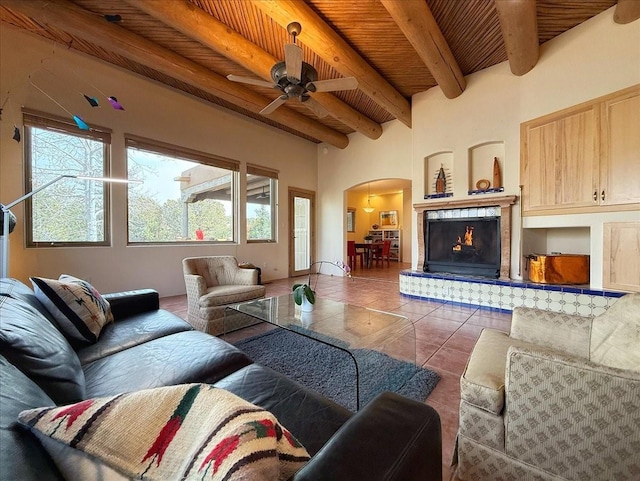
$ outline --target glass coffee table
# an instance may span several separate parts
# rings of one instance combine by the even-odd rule
[[[373,350],[399,360],[415,365],[416,348],[415,343],[415,330],[412,322],[404,316],[356,306],[322,298],[316,298],[313,311],[304,312],[295,303],[291,294],[277,297],[266,298],[230,306],[225,311],[223,329],[226,334],[238,326],[255,324],[262,321],[323,343],[348,353],[353,361],[356,375],[355,383],[357,409],[360,409],[360,398],[361,376],[358,356],[354,354],[359,350]],[[381,377],[387,374],[383,372],[375,373]]]

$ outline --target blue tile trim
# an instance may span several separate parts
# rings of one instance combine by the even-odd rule
[[[553,285],[533,283],[528,281],[493,279],[477,277],[471,277],[442,273],[427,273],[420,271],[406,269],[400,272],[400,276],[430,278],[463,282],[470,283],[475,283],[526,288],[548,291],[564,292],[576,294],[582,294],[615,298],[619,298],[625,295],[627,292],[609,291],[593,289],[588,287]]]
[[[435,199],[448,197],[452,197],[454,193],[450,192],[448,193],[444,193],[428,194],[424,195],[424,199]]]

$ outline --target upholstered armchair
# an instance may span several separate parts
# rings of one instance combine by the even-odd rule
[[[187,258],[183,259],[183,270],[186,287],[188,306],[188,322],[196,329],[216,335],[243,327],[242,325],[223,325],[225,308],[231,304],[235,304],[265,297],[265,287],[258,284],[258,270],[239,267],[236,258],[232,256],[206,256]]]
[[[477,341],[461,379],[461,401],[456,453],[457,475],[462,481],[562,481],[628,481],[640,479],[640,329],[640,294],[629,294],[616,301],[604,314],[591,318],[526,308],[514,309],[510,334],[485,328]]]

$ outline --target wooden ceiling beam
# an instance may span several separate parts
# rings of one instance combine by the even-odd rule
[[[196,87],[248,111],[259,113],[271,100],[264,97],[241,85],[230,81],[206,68],[121,27],[111,23],[65,0],[2,0],[2,6],[25,15],[44,25],[60,29],[112,52]],[[347,136],[293,110],[283,107],[276,110],[269,118],[291,129],[340,148],[344,148],[350,143]]]
[[[281,60],[273,56],[201,9],[187,0],[125,0],[126,2],[176,30],[235,62],[267,81],[272,81],[270,72],[273,65]],[[370,119],[329,93],[314,93],[313,97],[319,103],[335,118],[348,126],[372,139],[378,139],[382,133],[382,126]]]
[[[630,23],[640,18],[640,1],[636,0],[618,0],[614,13],[614,21],[619,24],[625,24]]]
[[[536,64],[539,58],[539,43],[537,23],[536,0],[495,0],[496,7],[500,23],[511,71],[514,75],[521,76],[530,71]]]
[[[381,2],[429,70],[447,98],[455,98],[462,94],[466,86],[466,80],[449,46],[431,12],[425,0],[381,0]]]
[[[358,87],[374,101],[407,126],[411,127],[411,107],[409,101],[388,82],[351,47],[302,0],[259,0],[251,3],[284,28],[291,22],[296,21],[302,25],[302,30],[299,41],[311,49],[328,63],[345,76],[354,76],[358,81]]]

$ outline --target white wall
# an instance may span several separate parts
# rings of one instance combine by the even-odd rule
[[[89,279],[102,292],[145,287],[157,288],[162,296],[185,293],[181,262],[183,257],[201,255],[235,255],[241,261],[249,261],[263,268],[263,279],[285,278],[288,272],[287,193],[289,186],[312,190],[317,190],[317,156],[315,144],[116,68],[2,24],[0,28],[0,97],[3,102],[9,90],[13,115],[6,105],[0,127],[0,201],[7,203],[24,194],[23,145],[12,140],[14,121],[21,127],[21,106],[62,116],[67,114],[29,84],[29,78],[69,110],[82,116],[88,123],[112,129],[112,175],[119,178],[126,175],[123,133],[129,133],[219,155],[241,161],[241,173],[247,162],[280,170],[279,193],[278,243],[268,244],[209,246],[205,245],[134,247],[126,246],[126,185],[112,185],[112,246],[101,248],[51,248],[25,249],[23,233],[24,204],[13,207],[20,226],[11,234],[10,275],[27,282],[30,275],[55,277],[64,272]],[[91,85],[110,95],[116,96],[126,109],[123,113],[106,107],[91,109],[79,92],[97,94]],[[240,223],[244,227],[244,213]]]
[[[346,257],[346,225],[343,219],[347,208],[345,190],[359,184],[387,178],[412,179],[411,158],[411,130],[399,121],[395,120],[383,124],[383,134],[378,140],[372,140],[358,133],[351,134],[349,146],[343,150],[324,144],[318,146],[318,252],[317,258],[331,261]],[[402,235],[411,237],[411,224],[404,222]],[[360,205],[358,213],[355,218],[366,216]],[[371,217],[369,227],[375,221]],[[406,250],[402,258],[407,255]]]
[[[319,187],[323,197],[339,198],[339,191],[354,182],[384,177],[410,177],[413,182],[413,203],[424,203],[424,158],[437,152],[452,151],[454,156],[453,177],[454,200],[467,198],[468,184],[468,148],[491,141],[504,142],[505,156],[502,172],[505,194],[519,194],[520,123],[635,84],[640,83],[640,20],[626,25],[614,24],[612,8],[541,46],[540,61],[532,71],[521,77],[513,76],[506,62],[468,76],[466,91],[456,99],[447,99],[438,86],[412,98],[412,131],[408,130],[397,121],[387,123],[382,139],[371,141],[358,134],[351,134],[349,147],[343,151],[329,148],[329,155],[319,154]],[[638,212],[612,214],[559,216],[527,218],[526,227],[580,226],[590,228],[591,244],[592,288],[601,287],[602,257],[602,225],[603,221],[638,219]],[[327,256],[340,246],[331,244],[331,239],[341,239],[340,226],[330,221],[338,214],[338,205],[332,203],[326,208],[322,203],[321,222],[325,241],[322,246]],[[513,210],[511,277],[518,278],[520,226],[517,204]],[[414,213],[412,221],[413,268],[417,268],[417,243],[416,218]],[[407,156],[411,157],[411,168],[408,164]]]

